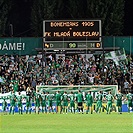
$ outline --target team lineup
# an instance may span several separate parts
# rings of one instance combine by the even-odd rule
[[[48,92],[42,91],[41,94],[39,90],[35,91],[37,92],[33,92],[32,96],[30,93],[26,93],[26,95],[22,95],[19,91],[17,96],[13,90],[10,95],[6,97],[1,97],[0,99],[2,99],[3,100],[2,105],[2,110],[4,114],[7,114],[7,107],[8,105],[6,100],[9,99],[10,103],[9,114],[14,114],[15,112],[15,108],[17,105],[19,114],[23,114],[23,102],[21,101],[25,100],[26,104],[26,114],[31,114],[32,103],[34,103],[35,109],[34,107],[34,112],[39,114],[40,112],[45,113],[55,113],[66,114],[69,112],[74,113],[72,114],[79,113],[84,113],[89,114],[87,113],[93,114],[93,112],[97,113],[101,113],[102,107],[102,103],[105,102],[106,102],[106,113],[109,114],[112,112],[112,105],[115,99],[116,101],[116,106],[118,107],[118,111],[116,111],[120,114],[122,114],[122,101],[125,100],[127,101],[128,113],[130,113],[130,109],[132,108],[133,110],[133,97],[131,93],[129,92],[125,97],[118,89],[118,93],[114,96],[110,93],[112,92],[110,90],[107,95],[103,95],[102,91],[99,91],[95,98],[94,99],[92,95],[90,90],[84,96],[81,90],[78,90],[78,92],[76,95],[75,93],[71,91],[69,94],[65,91],[63,94],[59,91],[58,91],[54,94],[52,94],[47,91]],[[56,108],[54,111],[53,107],[53,103],[55,102],[56,104]],[[96,108],[95,111],[92,107],[95,102],[96,104]],[[85,109],[83,105],[84,103],[86,104],[86,108]]]

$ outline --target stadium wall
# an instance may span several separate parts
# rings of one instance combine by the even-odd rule
[[[16,55],[14,54],[21,55],[36,55],[37,53],[36,48],[41,48],[42,50],[43,39],[42,37],[38,38],[32,37],[22,38],[20,37],[16,38],[18,37],[14,37],[10,38],[0,38],[0,55],[5,55],[3,54],[12,55]],[[112,47],[112,48],[119,47],[121,49],[125,48],[126,54],[133,54],[133,37],[131,36],[124,37],[106,36],[102,36],[102,43],[105,48]]]
[[[19,37],[21,38],[0,38],[0,55],[6,55],[4,54],[9,55],[33,55],[37,54],[37,51],[34,49],[40,47],[41,49],[42,45],[42,38],[23,38]]]
[[[122,107],[122,112],[128,112],[127,104],[124,104],[123,102]],[[103,102],[102,108],[102,112],[106,112],[106,105],[108,104],[104,103]],[[116,104],[114,103],[113,102],[112,112],[116,112],[117,110]],[[26,104],[27,103],[23,102],[23,112],[26,112]],[[55,113],[56,111],[56,104],[57,103],[53,102],[53,109]],[[34,111],[35,107],[34,103],[32,103],[32,104],[31,111],[34,112],[35,110]],[[7,112],[9,112],[10,107],[10,103],[8,101]],[[2,101],[0,101],[0,112],[2,112]],[[94,103],[92,109],[93,107],[93,112],[96,108],[96,103]],[[18,108],[16,104],[15,108],[15,112],[18,113]],[[84,105],[84,112],[86,112],[86,104],[84,103],[83,107]],[[68,104],[68,110],[70,113],[70,108]],[[76,112],[78,112],[77,109]],[[48,110],[48,105],[47,108]],[[41,111],[41,106],[40,109]]]

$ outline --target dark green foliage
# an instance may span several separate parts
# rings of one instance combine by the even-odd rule
[[[31,22],[31,27],[32,27],[34,32],[33,33],[34,36],[42,36],[43,30],[42,31],[42,27],[43,23],[42,25],[43,20],[48,19],[52,19],[54,17],[53,10],[54,6],[52,4],[54,0],[53,1],[43,0],[34,0],[33,9],[32,7]]]
[[[123,23],[124,11],[124,0],[96,0],[98,1],[91,0],[87,0],[81,1],[83,0],[76,1],[78,0],[72,0],[71,2],[70,0],[71,6],[69,9],[70,9],[71,17],[77,19],[77,18],[86,19],[101,19],[102,21],[102,34],[105,35],[122,35],[123,26],[124,22]]]
[[[101,19],[102,21],[102,31],[103,35],[122,35],[123,26],[124,8],[124,0],[100,0],[95,1],[93,0],[66,0],[68,1],[62,0],[52,0],[52,2],[48,0],[35,0],[35,1],[32,12],[32,26],[36,29],[35,31],[36,35],[42,35],[42,21],[46,19],[83,19]],[[41,27],[39,28],[36,27]],[[41,29],[41,33],[40,31]]]
[[[9,35],[9,23],[13,24],[14,32],[15,36],[31,36],[29,35],[36,36],[42,36],[43,30],[43,23],[42,25],[43,20],[49,20],[53,19],[57,20],[66,19],[64,20],[71,19],[101,19],[102,21],[102,35],[121,35],[123,34],[124,22],[124,8],[125,4],[124,0],[20,0],[0,0],[0,36],[5,35]]]
[[[0,36],[5,36],[9,29],[9,21],[8,16],[11,9],[12,2],[9,0],[0,0]]]

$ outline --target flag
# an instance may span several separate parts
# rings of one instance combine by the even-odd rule
[[[127,60],[124,48],[123,49],[115,51],[112,51],[108,53],[105,53],[104,57],[105,55],[105,59],[110,59],[114,61],[114,62],[117,66],[120,65],[122,64],[120,63],[124,64],[122,63],[127,64]]]

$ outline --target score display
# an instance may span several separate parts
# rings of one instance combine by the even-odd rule
[[[82,50],[85,49],[83,50],[89,49],[93,49],[97,48],[95,49],[101,48],[101,44],[102,46],[101,42],[90,42],[86,43],[82,42],[65,42],[63,45],[62,42],[54,42],[52,43],[44,43],[44,48],[46,48],[46,50],[57,50],[55,49],[60,50],[58,49],[62,50],[66,50],[64,49],[71,50]]]
[[[43,21],[43,32],[44,42],[62,42],[60,41],[69,42],[73,41],[76,42],[100,42],[101,40],[101,20],[45,20],[47,21]]]

